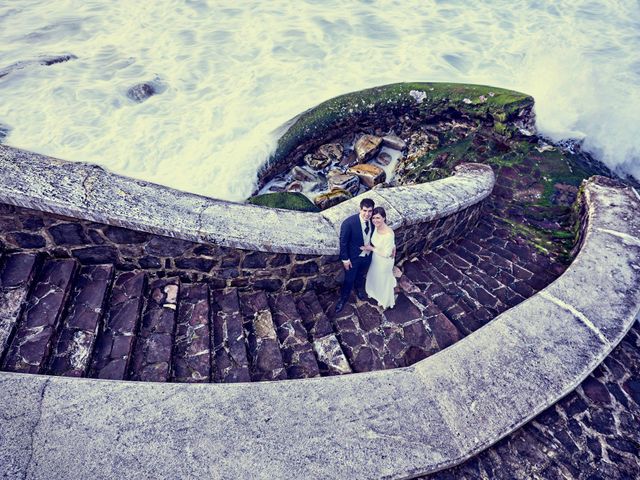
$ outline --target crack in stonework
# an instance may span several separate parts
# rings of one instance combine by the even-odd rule
[[[599,338],[601,342],[611,349],[611,344],[598,327],[593,324],[586,316],[571,305],[564,302],[558,298],[542,290],[539,295],[573,314],[575,318],[577,318]]]
[[[42,417],[43,405],[44,398],[51,379],[49,377],[44,383],[40,392],[40,397],[38,403],[38,408],[37,419],[34,425],[30,430],[29,434],[30,438],[29,453],[28,460],[25,467],[24,472],[23,480],[27,478],[29,474],[29,469],[31,465],[33,458],[34,452],[34,448],[35,434],[38,428]]]
[[[630,245],[640,246],[640,239],[634,236],[617,231],[603,228],[596,228],[596,230],[605,233],[621,238],[625,244]]]

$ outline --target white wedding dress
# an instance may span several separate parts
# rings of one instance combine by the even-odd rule
[[[393,274],[394,259],[391,255],[395,245],[394,235],[393,231],[385,234],[379,234],[377,230],[374,230],[371,241],[376,250],[372,254],[372,260],[366,278],[365,288],[366,292],[370,297],[375,299],[383,308],[392,308],[395,304],[394,288],[397,282]]]

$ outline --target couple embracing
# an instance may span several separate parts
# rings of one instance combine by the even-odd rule
[[[397,284],[393,272],[395,249],[394,231],[386,224],[386,213],[383,207],[375,207],[373,199],[365,198],[360,203],[360,209],[359,213],[349,217],[342,222],[340,233],[340,256],[345,272],[340,298],[335,308],[335,313],[339,313],[347,302],[354,286],[359,299],[366,300],[368,296],[374,299],[384,308],[392,308],[395,304],[394,288]]]

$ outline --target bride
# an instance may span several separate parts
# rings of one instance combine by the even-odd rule
[[[371,245],[361,247],[362,250],[373,252],[372,260],[366,278],[365,289],[367,294],[378,302],[384,309],[393,307],[395,304],[394,287],[396,286],[396,280],[393,274],[394,258],[393,253],[395,249],[394,233],[392,229],[386,225],[386,213],[383,207],[377,207],[373,209],[372,218],[372,222],[375,227],[371,240]]]

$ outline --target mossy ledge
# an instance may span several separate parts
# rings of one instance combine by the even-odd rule
[[[346,94],[328,100],[296,117],[278,142],[276,150],[263,167],[259,175],[261,185],[291,165],[298,163],[307,151],[320,145],[330,138],[339,136],[350,130],[363,128],[372,123],[383,128],[388,128],[395,124],[399,116],[406,115],[427,120],[439,117],[463,117],[502,122],[528,119],[534,103],[533,97],[523,93],[484,85],[428,82],[411,82],[385,85]]]

